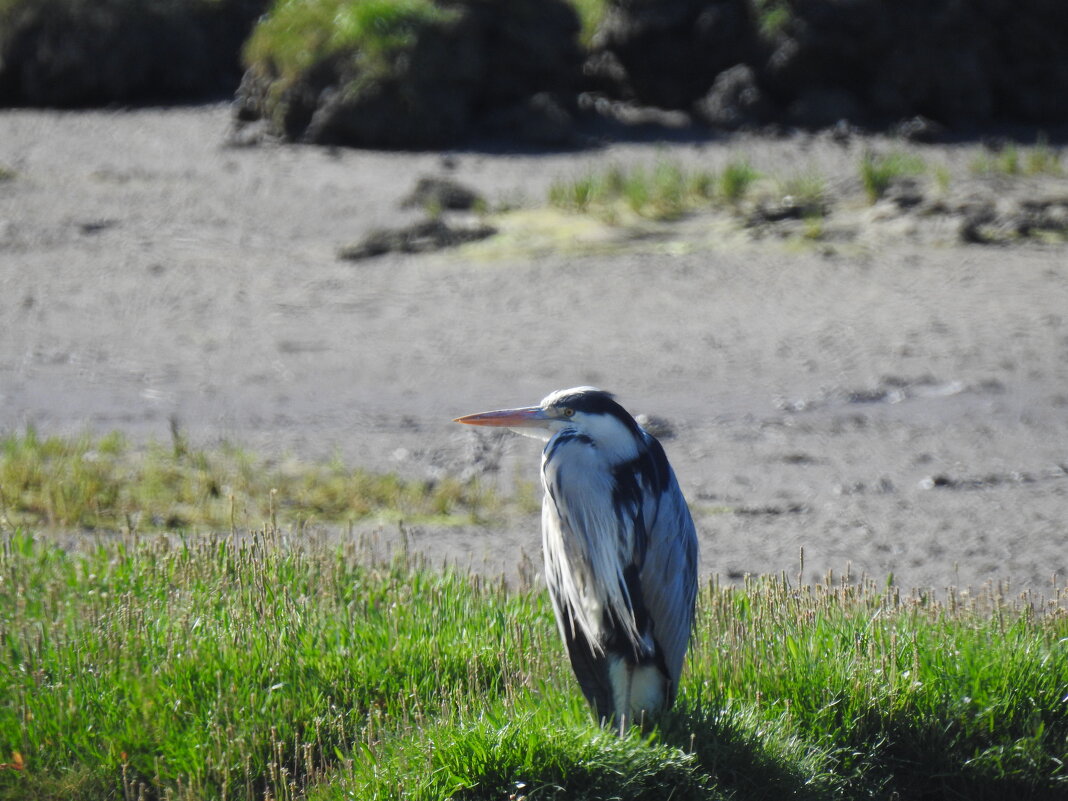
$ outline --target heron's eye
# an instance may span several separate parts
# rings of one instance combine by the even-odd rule
[[[562,412],[563,416],[570,418],[575,414],[575,410],[569,407],[565,407]]]

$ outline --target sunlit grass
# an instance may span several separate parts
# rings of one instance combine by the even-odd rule
[[[21,531],[0,533],[0,761],[19,768],[0,769],[0,799],[344,799],[661,798],[669,786],[675,799],[888,799],[1062,799],[1068,791],[1068,598],[1006,597],[996,588],[935,599],[877,584],[834,582],[798,588],[782,577],[752,579],[739,588],[707,584],[700,593],[696,631],[677,706],[652,736],[616,738],[595,726],[569,672],[546,596],[539,587],[514,589],[474,576],[433,572],[403,556],[381,563],[357,546],[271,531],[180,539],[129,536],[73,552]]]
[[[753,183],[761,176],[746,159],[730,161],[719,176],[718,185],[718,195],[729,204],[736,204],[745,198]]]
[[[788,200],[800,208],[805,219],[823,217],[827,212],[829,194],[827,180],[817,172],[808,171],[796,173],[784,179],[779,182],[779,190],[784,200]]]
[[[792,18],[792,14],[787,0],[752,0],[757,19],[757,26],[762,35],[770,39],[782,33],[788,26]]]
[[[733,160],[719,174],[707,170],[687,168],[675,161],[661,158],[650,166],[642,165],[626,168],[616,165],[589,172],[575,179],[555,181],[549,188],[549,203],[556,207],[592,214],[612,222],[628,215],[657,220],[676,219],[689,212],[719,204],[735,205],[746,196],[759,175],[745,160]]]
[[[397,56],[413,48],[421,31],[430,26],[447,25],[458,17],[457,13],[427,0],[275,0],[269,11],[254,28],[244,47],[243,56],[246,64],[278,79],[278,92],[296,82],[309,70],[332,59],[349,59],[353,65],[352,73],[360,75],[359,81],[367,81],[389,72]]]
[[[928,169],[923,159],[919,156],[903,152],[893,152],[885,154],[876,154],[869,151],[865,153],[861,160],[859,169],[862,186],[869,202],[874,203],[882,198],[894,180],[904,177],[921,175]]]
[[[177,431],[172,443],[133,448],[122,436],[42,437],[32,430],[0,438],[0,520],[7,524],[49,528],[121,531],[251,528],[272,521],[292,525],[319,522],[345,523],[375,517],[469,521],[501,511],[497,497],[474,481],[452,479],[419,481],[350,467],[338,460],[329,462],[271,461],[226,444],[210,450],[190,449]]]
[[[1021,148],[1013,144],[1009,144],[994,153],[983,153],[973,160],[971,168],[974,173],[982,175],[999,175],[1011,177],[1043,175],[1060,176],[1063,172],[1060,154],[1049,146],[1048,142],[1041,140],[1032,147]]]
[[[580,41],[584,46],[589,47],[592,41],[593,37],[605,14],[608,6],[608,0],[569,0],[570,4],[574,7],[579,17],[581,26]]]

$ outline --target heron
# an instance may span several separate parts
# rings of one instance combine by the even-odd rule
[[[504,427],[545,441],[541,464],[543,553],[546,579],[557,623],[579,686],[599,721],[622,732],[631,725],[647,726],[674,703],[693,624],[697,583],[698,542],[693,521],[675,475],[658,440],[644,430],[610,393],[585,386],[552,392],[536,406],[498,410],[455,418],[456,423]]]

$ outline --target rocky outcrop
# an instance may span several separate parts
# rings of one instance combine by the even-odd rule
[[[240,79],[239,51],[252,26],[267,6],[268,0],[189,0],[183,3],[136,0],[14,0],[0,6],[0,105],[42,105],[63,107],[182,100],[224,96],[232,92]]]
[[[410,43],[373,71],[353,52],[335,53],[293,77],[274,71],[270,62],[250,66],[237,95],[238,119],[266,121],[268,132],[291,141],[361,146],[412,148],[442,146],[479,130],[481,123],[495,134],[530,140],[565,138],[571,124],[565,101],[554,100],[574,94],[582,60],[577,41],[578,20],[573,9],[562,0],[442,0],[438,4],[457,13],[447,20],[421,26]]]
[[[1068,122],[1068,19],[1068,6],[1056,0],[901,0],[891,3],[873,0],[612,0],[586,65],[592,88],[614,97],[667,108],[690,109],[709,125],[730,129],[774,122],[811,128],[827,127],[843,120],[882,128],[918,116],[949,127],[1007,121],[1046,125]]]

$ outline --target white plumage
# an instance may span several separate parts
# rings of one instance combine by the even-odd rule
[[[696,593],[697,539],[691,516],[662,447],[607,393],[589,386],[553,392],[537,406],[476,414],[456,419],[467,424],[505,426],[545,440],[541,473],[544,490],[542,521],[546,578],[559,628],[580,686],[599,719],[621,726],[651,720],[674,702],[692,626]]]

